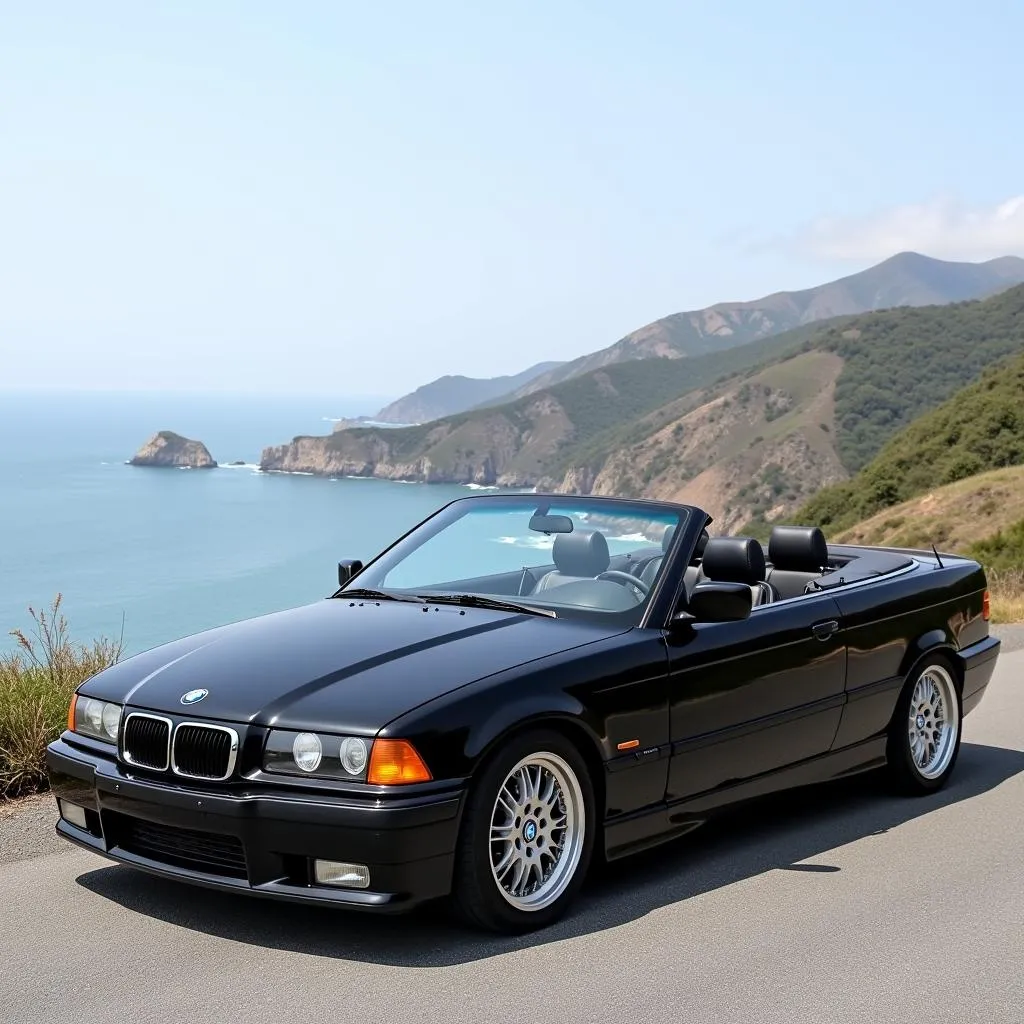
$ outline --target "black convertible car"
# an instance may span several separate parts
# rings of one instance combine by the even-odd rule
[[[993,673],[1000,642],[989,635],[986,577],[976,561],[932,552],[829,545],[818,527],[776,526],[765,550],[754,538],[708,535],[710,517],[699,508],[659,502],[504,493],[454,500],[369,561],[339,564],[340,588],[330,599],[204,632],[127,659],[84,682],[70,705],[67,731],[47,749],[60,835],[109,858],[171,879],[264,896],[393,912],[448,894],[466,920],[508,932],[547,925],[567,908],[595,856],[611,860],[684,834],[721,806],[782,789],[884,767],[902,790],[923,795],[944,785],[958,757],[962,718],[978,704]]]

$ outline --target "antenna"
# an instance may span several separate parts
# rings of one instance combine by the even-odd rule
[[[931,548],[936,559],[938,563],[938,568],[944,568],[944,565],[938,552],[933,542]]]

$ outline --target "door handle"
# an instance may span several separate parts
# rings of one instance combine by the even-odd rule
[[[816,638],[821,641],[827,640],[832,635],[839,630],[839,624],[835,619],[816,623],[812,626],[812,630]]]

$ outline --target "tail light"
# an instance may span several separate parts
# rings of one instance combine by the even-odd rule
[[[986,589],[983,595],[982,614],[985,621],[990,621],[990,592]]]

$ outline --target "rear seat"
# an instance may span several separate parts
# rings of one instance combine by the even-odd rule
[[[826,539],[820,527],[780,526],[774,526],[769,537],[768,556],[771,567],[767,575],[767,580],[775,589],[782,600],[804,594],[810,582],[819,580],[828,567],[828,551]]]

